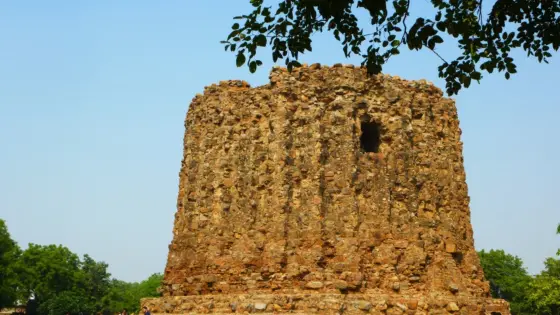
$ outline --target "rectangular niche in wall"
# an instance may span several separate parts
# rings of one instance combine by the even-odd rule
[[[380,129],[378,124],[372,121],[362,121],[361,126],[361,132],[360,141],[361,149],[365,152],[371,152],[378,153],[380,144]]]

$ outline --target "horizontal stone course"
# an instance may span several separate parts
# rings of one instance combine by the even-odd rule
[[[142,304],[149,307],[153,314],[201,314],[210,313],[217,314],[248,313],[281,314],[285,313],[306,314],[406,314],[473,314],[492,315],[496,313],[509,314],[509,306],[505,301],[486,298],[460,298],[392,295],[366,294],[290,294],[249,294],[231,295],[226,294],[222,295],[209,295],[147,299],[142,300]]]

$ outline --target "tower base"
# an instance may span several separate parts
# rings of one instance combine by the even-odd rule
[[[142,300],[141,304],[150,308],[152,314],[221,314],[246,313],[279,314],[291,313],[300,314],[384,314],[388,315],[409,314],[443,314],[510,315],[509,304],[503,300],[487,298],[475,298],[452,296],[416,296],[372,294],[336,294],[300,293],[298,294],[242,294],[171,296],[159,298],[147,298]]]

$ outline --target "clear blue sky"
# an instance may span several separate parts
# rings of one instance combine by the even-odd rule
[[[163,271],[172,234],[179,170],[182,155],[183,121],[190,100],[206,86],[223,79],[244,79],[255,85],[265,84],[272,63],[268,54],[262,56],[266,66],[251,76],[246,68],[235,68],[233,53],[225,53],[219,42],[229,33],[232,16],[248,12],[248,0],[182,1],[97,0],[93,1],[18,1],[0,1],[0,217],[6,220],[12,236],[24,248],[29,243],[62,244],[79,254],[89,253],[94,259],[108,262],[113,276],[128,281],[142,280],[150,274]],[[560,54],[548,65],[541,65],[518,54],[518,75],[507,81],[500,75],[487,76],[482,83],[462,92],[457,98],[463,134],[465,161],[477,249],[501,248],[522,258],[532,273],[540,272],[544,258],[554,255],[560,240],[554,233],[560,218],[560,124],[559,82]],[[406,53],[391,61],[384,72],[410,79],[427,78],[443,88],[443,83],[437,76],[438,57],[428,52]],[[304,56],[303,61],[330,64],[338,62],[359,64],[359,59],[345,60],[338,44],[328,36],[318,36],[312,54]],[[444,57],[453,58],[453,49],[440,49]]]

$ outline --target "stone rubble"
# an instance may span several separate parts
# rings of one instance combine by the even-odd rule
[[[462,153],[461,132],[454,101],[443,97],[441,90],[425,80],[408,81],[386,75],[368,76],[363,68],[338,64],[328,67],[314,64],[295,69],[290,74],[285,68],[273,67],[268,85],[252,88],[244,81],[224,81],[207,87],[192,100],[185,123],[184,156],[181,167],[177,211],[164,278],[163,297],[141,300],[155,313],[272,313],[293,312],[303,314],[510,314],[506,301],[492,299],[475,251]]]

